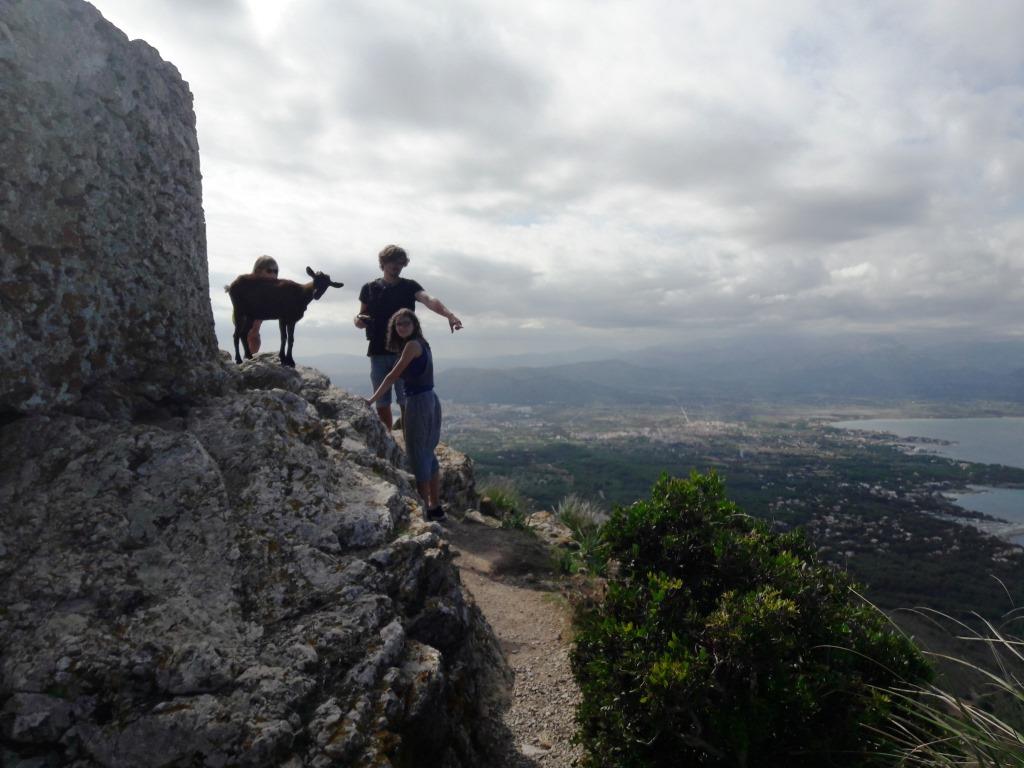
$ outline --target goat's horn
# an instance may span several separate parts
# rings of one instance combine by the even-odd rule
[[[306,273],[310,276],[315,276],[315,274],[313,270],[308,266],[306,268]]]

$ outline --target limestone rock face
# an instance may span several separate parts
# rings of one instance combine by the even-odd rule
[[[506,703],[508,673],[490,630],[462,590],[439,525],[422,521],[409,476],[390,462],[396,447],[370,408],[312,371],[250,362],[229,373],[238,390],[206,399],[176,415],[150,422],[109,421],[57,413],[24,416],[0,427],[0,701],[0,755],[84,766],[227,765],[445,765],[454,768],[489,764],[489,722]]]
[[[191,93],[174,66],[163,61],[157,51],[142,41],[131,42],[87,3],[76,0],[3,0],[0,5],[0,280],[0,412],[37,412],[76,405],[83,391],[112,385],[122,389],[122,399],[144,398],[152,402],[207,391],[221,383],[211,365],[218,359],[209,294],[199,158]]]
[[[554,513],[547,511],[538,511],[527,516],[526,523],[540,538],[551,546],[569,549],[579,549],[579,543],[574,539],[571,529],[563,523]]]
[[[442,444],[438,446],[437,454],[441,471],[441,500],[459,514],[479,507],[480,498],[476,488],[474,468],[471,458],[450,446]]]

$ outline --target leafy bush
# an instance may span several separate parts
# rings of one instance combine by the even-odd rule
[[[574,539],[579,546],[578,550],[563,553],[559,561],[559,567],[564,573],[575,574],[586,568],[588,573],[604,576],[608,566],[608,549],[604,542],[601,529],[608,516],[598,505],[575,494],[570,494],[562,499],[554,513],[570,530]]]
[[[888,764],[871,728],[885,721],[891,705],[881,687],[900,682],[930,681],[931,671],[921,654],[906,638],[891,631],[885,617],[855,596],[845,575],[819,563],[802,533],[775,534],[763,523],[744,515],[725,497],[722,482],[714,473],[684,480],[661,477],[648,500],[617,509],[603,530],[612,558],[619,563],[602,604],[580,611],[571,662],[583,694],[577,717],[590,767],[653,768],[660,766],[863,766]]]

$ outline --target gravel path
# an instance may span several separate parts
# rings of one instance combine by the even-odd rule
[[[575,730],[574,713],[580,695],[567,660],[571,623],[569,604],[552,585],[553,576],[550,552],[535,536],[521,531],[495,530],[470,523],[451,521],[445,524],[452,546],[460,553],[456,560],[464,584],[493,628],[515,677],[512,705],[504,714],[504,723],[514,737],[503,762],[494,768],[570,768],[581,755],[580,748],[570,742]]]

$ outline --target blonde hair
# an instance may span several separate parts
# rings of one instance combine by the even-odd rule
[[[261,255],[256,261],[252,271],[254,274],[269,269],[276,271],[279,269],[278,265],[275,259],[268,255]]]

